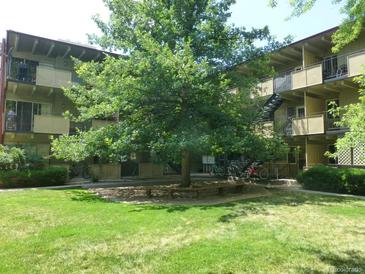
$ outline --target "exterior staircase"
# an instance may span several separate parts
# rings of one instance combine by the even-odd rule
[[[261,119],[264,120],[273,120],[273,116],[275,111],[282,105],[283,101],[280,97],[280,95],[276,93],[274,93],[266,102],[263,107],[263,110]]]

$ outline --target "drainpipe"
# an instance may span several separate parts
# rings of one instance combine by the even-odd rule
[[[1,54],[0,74],[0,144],[3,144],[4,140],[4,123],[5,119],[4,114],[5,100],[5,96],[6,76],[6,40],[4,39],[2,40],[0,56]]]

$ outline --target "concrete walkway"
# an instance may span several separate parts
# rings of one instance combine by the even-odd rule
[[[356,195],[346,194],[341,194],[328,192],[316,191],[308,190],[300,188],[296,188],[292,187],[294,188],[287,188],[288,191],[299,192],[311,194],[315,194],[322,195],[338,197],[346,198],[350,198],[361,199],[365,200],[365,196]]]

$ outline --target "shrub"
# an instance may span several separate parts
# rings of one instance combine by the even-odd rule
[[[46,169],[36,170],[28,169],[30,170],[6,170],[0,171],[0,187],[8,188],[25,187],[32,187],[47,186],[62,185],[66,183],[68,176],[68,172],[66,168],[56,167],[51,167]]]
[[[318,165],[298,175],[298,182],[302,184],[305,189],[321,191],[329,192],[342,193],[348,193],[360,195],[365,195],[365,170],[361,169],[351,168],[335,168],[322,165]]]
[[[6,170],[22,168],[24,166],[25,162],[25,153],[23,149],[15,147],[9,147],[1,145],[0,146],[0,170]]]

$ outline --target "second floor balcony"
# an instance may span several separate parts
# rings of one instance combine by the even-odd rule
[[[323,113],[318,113],[310,115],[303,117],[292,118],[287,120],[284,124],[282,129],[285,136],[294,136],[315,135],[328,133],[342,131],[347,130],[336,123],[340,121],[340,117],[333,117],[325,112],[321,112]]]

